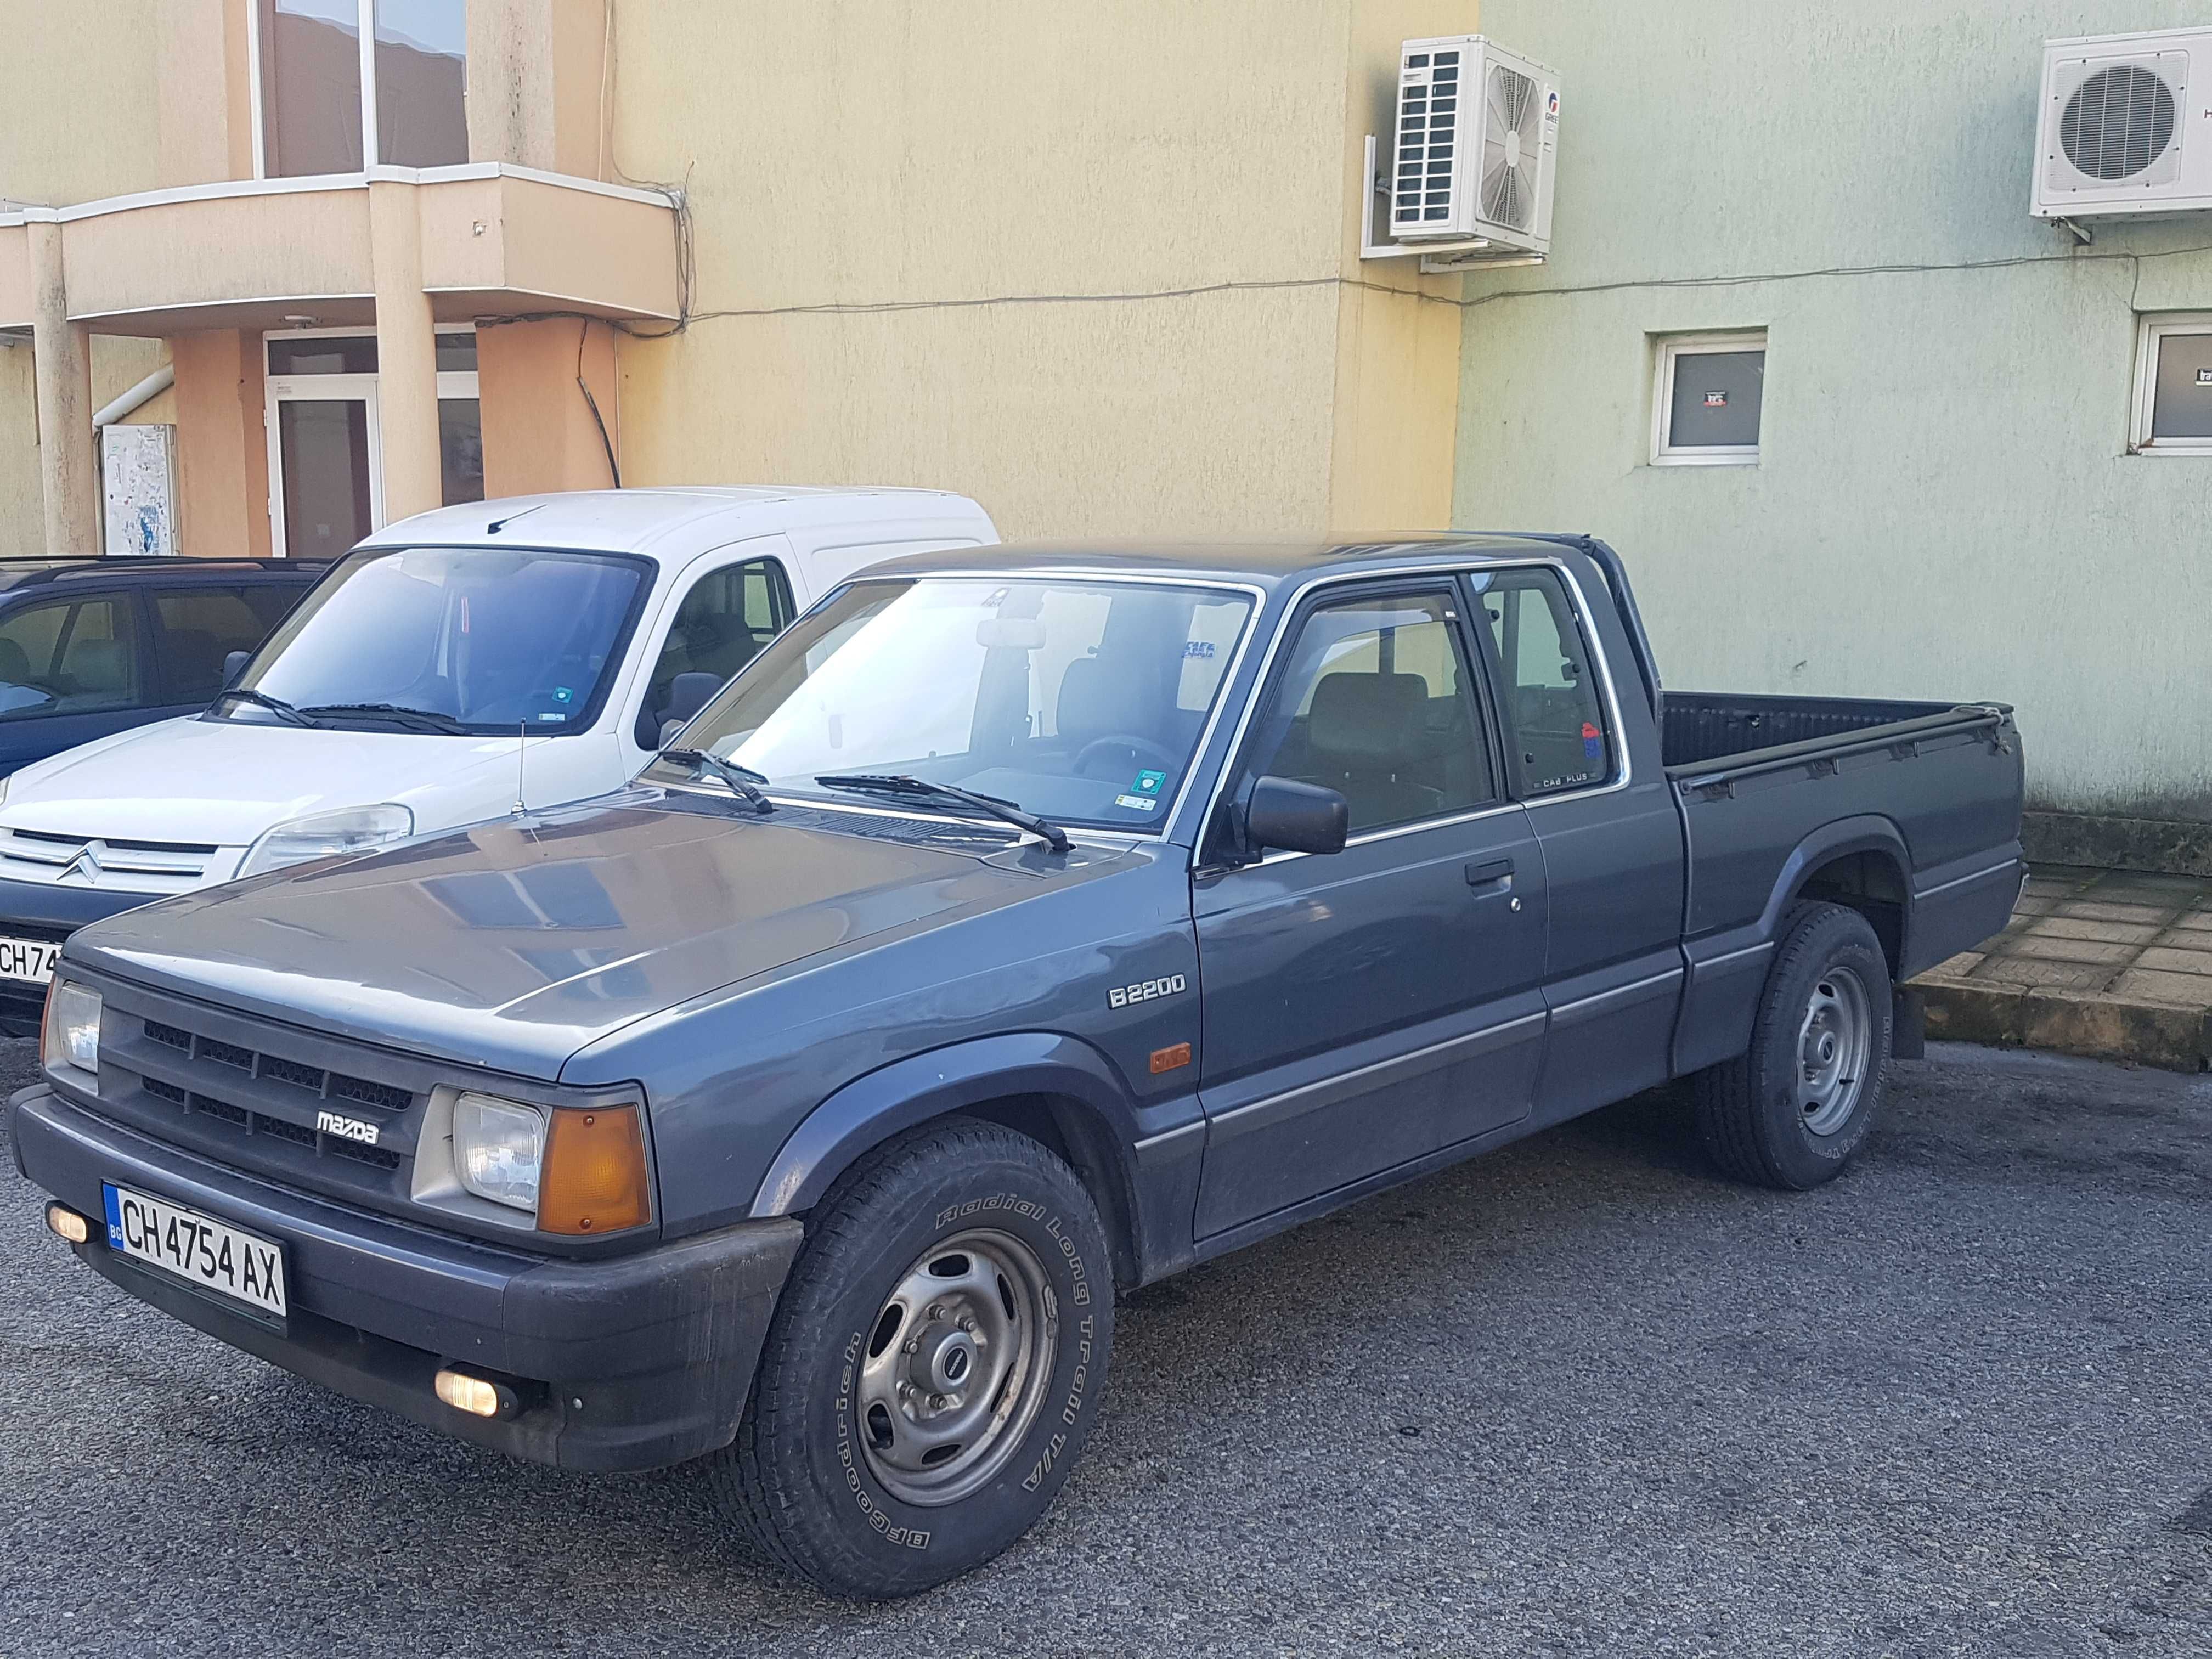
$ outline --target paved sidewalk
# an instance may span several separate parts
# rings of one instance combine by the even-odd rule
[[[2033,869],[2011,925],[1984,950],[1956,956],[1914,981],[1926,994],[1929,1036],[2037,1048],[2188,1071],[2212,1069],[2212,878],[2039,865]]]

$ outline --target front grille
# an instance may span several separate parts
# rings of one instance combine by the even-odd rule
[[[20,879],[97,887],[113,886],[133,891],[185,891],[201,883],[221,848],[211,844],[88,837],[17,829],[0,829],[0,874]]]
[[[400,1195],[420,1115],[416,1108],[432,1085],[427,1066],[307,1033],[258,1027],[228,1015],[119,987],[111,1001],[103,1034],[102,1103],[157,1136],[191,1146],[241,1167],[259,1167],[340,1190]],[[324,1130],[321,1120],[331,1113],[376,1127],[375,1144]],[[358,1065],[315,1063],[353,1058]]]

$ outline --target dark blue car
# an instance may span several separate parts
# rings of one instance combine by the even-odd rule
[[[328,567],[324,561],[95,558],[26,559],[0,562],[0,775],[94,739],[204,707],[221,689],[228,654],[253,648]]]

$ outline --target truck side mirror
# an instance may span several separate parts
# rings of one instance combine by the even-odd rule
[[[222,688],[227,690],[234,685],[253,653],[248,650],[234,650],[227,653],[223,664]]]
[[[1244,841],[1254,854],[1270,848],[1319,854],[1335,854],[1344,849],[1348,832],[1348,803],[1345,796],[1334,789],[1273,775],[1259,777],[1252,788],[1244,812]]]

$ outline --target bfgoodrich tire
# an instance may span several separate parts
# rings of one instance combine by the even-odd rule
[[[1724,1171],[1747,1182],[1790,1190],[1808,1189],[1838,1176],[1871,1133],[1883,1104],[1892,1042],[1893,994],[1886,958],[1870,925],[1855,910],[1831,903],[1808,902],[1786,917],[1779,946],[1764,985],[1747,1054],[1698,1073],[1693,1089],[1706,1147]]]
[[[735,1443],[709,1462],[710,1490],[770,1559],[839,1596],[878,1600],[918,1592],[990,1559],[1028,1530],[1055,1498],[1096,1418],[1110,1352],[1114,1289],[1106,1237],[1089,1194],[1070,1168],[1036,1141],[993,1124],[955,1118],[917,1130],[872,1153],[841,1180],[810,1219],[809,1236],[774,1316],[753,1390]]]

